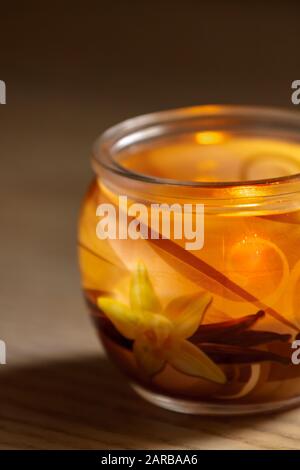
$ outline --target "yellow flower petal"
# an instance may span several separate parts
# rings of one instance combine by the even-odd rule
[[[151,335],[148,339],[147,334],[144,334],[137,339],[134,343],[133,351],[137,363],[139,367],[143,372],[145,374],[150,377],[156,374],[162,370],[165,365],[166,361],[163,354],[162,350],[158,348],[155,348],[155,343],[152,342]]]
[[[199,296],[199,292],[195,293],[189,294],[175,297],[167,304],[164,310],[164,315],[168,317],[171,321],[175,321],[177,317],[181,315],[182,311],[193,301]]]
[[[135,339],[141,322],[141,318],[139,313],[132,311],[129,307],[122,303],[112,298],[108,297],[98,297],[97,303],[99,307],[111,321],[119,332],[124,336],[129,339]]]
[[[205,379],[222,384],[226,383],[226,377],[222,370],[203,352],[193,344],[185,340],[178,342],[170,353],[167,360],[172,366],[181,372],[188,375],[205,378]]]
[[[192,298],[187,304],[180,314],[175,316],[173,320],[174,332],[175,336],[184,339],[191,337],[195,333],[199,326],[203,321],[205,312],[210,303],[213,297],[209,294],[205,292],[195,297],[194,295]]]
[[[173,326],[170,320],[163,316],[159,314],[155,314],[151,312],[141,312],[141,330],[145,333],[150,333],[153,340],[158,346],[163,344],[173,331]]]
[[[160,305],[148,275],[147,269],[143,263],[139,262],[136,269],[132,275],[130,290],[130,300],[131,306],[133,310],[160,311]]]

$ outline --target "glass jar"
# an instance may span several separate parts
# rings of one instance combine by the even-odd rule
[[[95,144],[92,161],[96,176],[86,195],[81,211],[79,229],[79,254],[83,291],[94,323],[109,356],[129,379],[134,389],[147,400],[169,409],[189,413],[228,415],[276,410],[298,404],[300,391],[300,367],[298,359],[298,337],[300,322],[300,120],[298,113],[259,108],[223,106],[204,106],[156,113],[131,119],[106,131]]]

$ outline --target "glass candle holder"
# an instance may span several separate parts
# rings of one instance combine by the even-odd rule
[[[300,120],[298,113],[259,108],[216,106],[205,106],[155,113],[128,120],[106,131],[95,144],[92,160],[95,176],[83,203],[79,225],[79,254],[83,291],[94,323],[107,353],[129,379],[135,390],[146,399],[165,408],[188,413],[228,415],[264,412],[294,406],[300,402],[300,368],[298,357],[298,339],[300,320]]]

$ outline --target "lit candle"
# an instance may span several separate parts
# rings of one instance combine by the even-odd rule
[[[169,408],[198,412],[231,413],[276,409],[294,403],[300,395],[300,370],[291,361],[292,343],[299,331],[298,315],[300,278],[298,247],[300,243],[300,145],[295,134],[283,132],[291,121],[300,128],[300,119],[293,115],[278,112],[213,106],[157,114],[137,119],[116,127],[103,136],[95,150],[93,163],[97,176],[87,196],[81,213],[79,235],[80,262],[84,292],[89,304],[94,321],[106,348],[115,362],[128,374],[138,392],[152,401],[166,404]]]

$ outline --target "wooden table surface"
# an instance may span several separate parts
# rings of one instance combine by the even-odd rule
[[[89,319],[80,291],[76,255],[76,222],[79,204],[90,177],[88,153],[92,140],[99,130],[106,126],[111,116],[109,106],[102,108],[99,122],[99,109],[93,108],[91,100],[68,102],[64,96],[65,115],[60,113],[58,101],[48,100],[46,114],[44,96],[25,97],[21,94],[14,97],[18,113],[13,105],[1,109],[1,161],[2,169],[0,179],[1,215],[0,317],[0,338],[7,342],[7,365],[0,365],[0,449],[267,449],[300,449],[300,409],[273,415],[249,418],[222,419],[187,416],[162,410],[145,402],[134,393],[120,374],[105,357]],[[34,118],[28,119],[27,113],[30,108]]]

